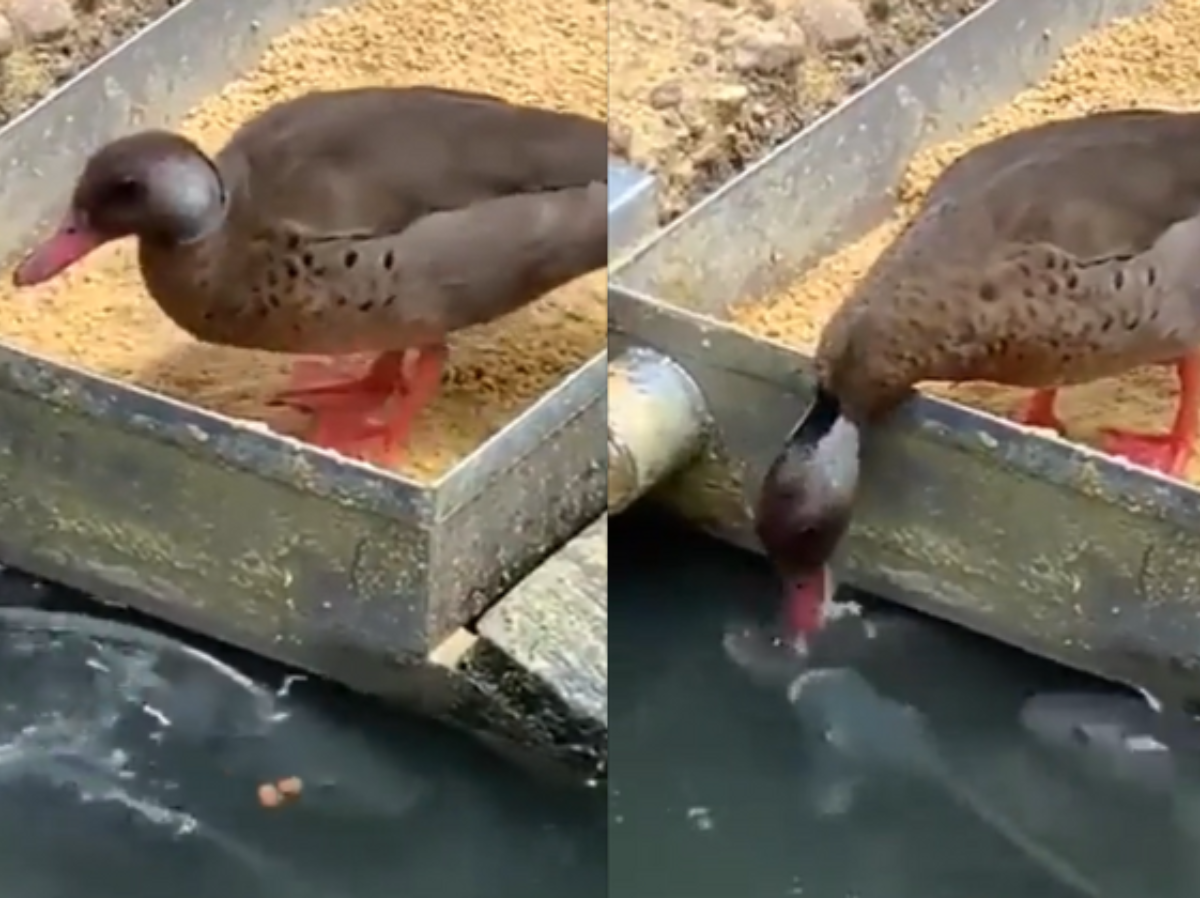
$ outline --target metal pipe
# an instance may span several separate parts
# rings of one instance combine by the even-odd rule
[[[645,347],[630,347],[608,364],[608,509],[611,515],[621,512],[657,484],[697,457],[707,441],[711,420],[703,394],[688,373],[667,356]]]

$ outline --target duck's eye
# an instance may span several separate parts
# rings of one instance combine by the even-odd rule
[[[139,201],[143,194],[143,185],[141,181],[132,177],[123,177],[113,183],[108,193],[108,199],[110,203],[127,204]]]

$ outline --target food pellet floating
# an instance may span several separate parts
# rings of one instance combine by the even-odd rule
[[[277,808],[299,797],[303,789],[303,783],[301,779],[293,776],[285,778],[273,783],[265,783],[260,785],[257,792],[260,805],[269,809]]]
[[[372,85],[430,84],[496,94],[513,100],[605,118],[607,101],[606,6],[588,0],[509,2],[495,5],[484,18],[468,0],[366,0],[320,13],[274,42],[257,67],[196,107],[180,130],[214,152],[240,123],[275,103],[308,91]],[[266,405],[272,394],[285,386],[290,357],[223,349],[197,343],[171,324],[141,288],[131,241],[98,252],[57,281],[14,299],[5,278],[0,297],[11,309],[0,324],[0,337],[20,348],[241,419],[264,421],[285,434],[298,431],[304,420]],[[452,338],[450,358],[440,397],[418,417],[410,444],[396,468],[408,476],[429,481],[448,470],[605,346],[607,318],[605,276],[602,271],[565,287],[514,315]]]
[[[1067,51],[1048,77],[990,114],[963,139],[927,149],[911,161],[895,217],[849,246],[818,263],[805,277],[773,297],[741,303],[733,312],[733,320],[752,332],[811,351],[825,321],[912,215],[936,176],[965,151],[986,141],[1041,122],[1100,110],[1134,107],[1180,109],[1200,108],[1200,57],[1195,53],[1194,36],[1200,32],[1200,4],[1192,0],[1162,0],[1146,14],[1117,22],[1079,41]],[[1156,432],[1169,426],[1177,396],[1173,371],[1165,367],[1138,369],[1121,377],[1063,390],[1057,408],[1073,439],[1093,444],[1105,427]],[[1011,416],[1029,392],[985,384],[930,387],[930,392],[1003,416]],[[1194,484],[1200,484],[1200,458],[1194,458],[1185,476]]]
[[[261,805],[266,808],[277,808],[283,801],[283,796],[279,789],[273,784],[266,783],[259,786],[258,791],[258,798]]]

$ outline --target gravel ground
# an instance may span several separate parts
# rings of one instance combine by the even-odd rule
[[[981,0],[610,0],[610,134],[613,153],[656,171],[661,179],[662,219],[669,220],[784,140],[983,4]]]
[[[0,0],[0,124],[6,123],[101,57],[108,51],[177,4],[180,0],[19,0]]]

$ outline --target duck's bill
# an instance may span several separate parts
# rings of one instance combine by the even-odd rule
[[[52,236],[33,249],[18,265],[13,274],[13,284],[18,287],[25,287],[43,283],[53,278],[98,248],[104,241],[92,231],[78,227],[72,218],[68,218]]]
[[[789,586],[787,590],[783,612],[785,627],[789,635],[796,638],[805,638],[818,632],[823,627],[828,609],[833,600],[835,585],[832,575],[828,567],[823,566],[820,570],[804,580]]]
[[[809,658],[810,642],[824,626],[831,610],[836,585],[829,567],[822,567],[820,571],[805,579],[788,586],[781,618],[771,627],[745,623],[727,627],[722,641],[726,655],[757,682],[765,686],[787,687],[805,669]]]

